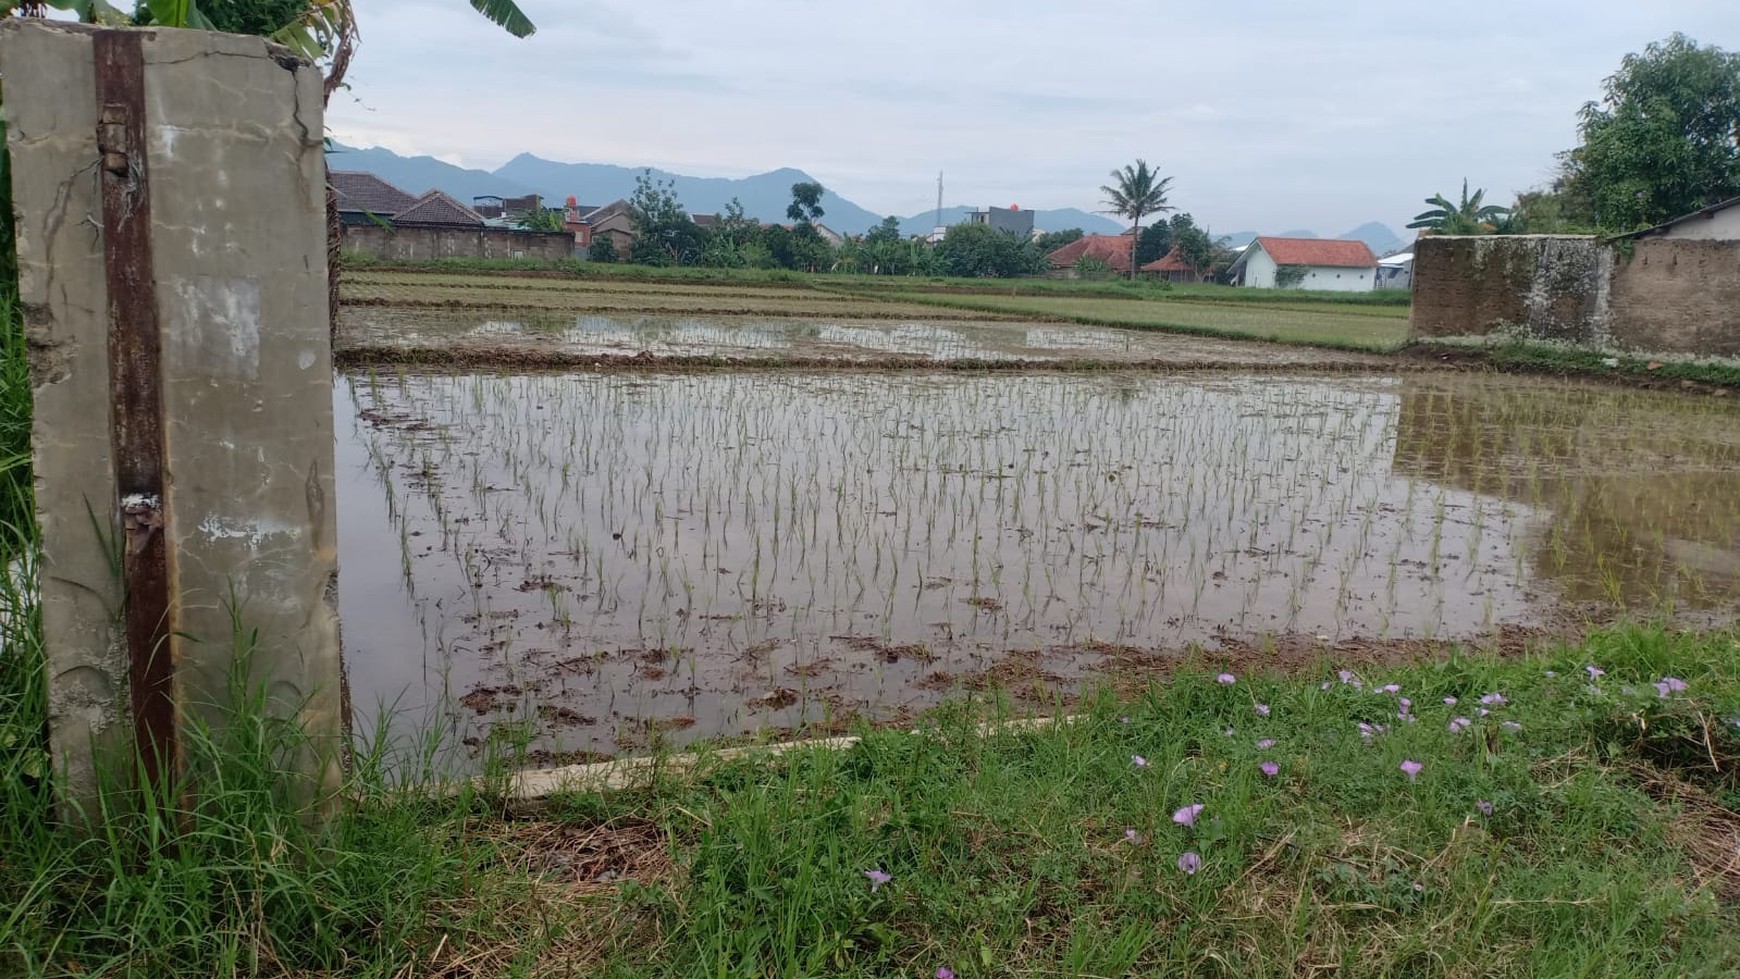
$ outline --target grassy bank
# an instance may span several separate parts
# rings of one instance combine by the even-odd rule
[[[1102,326],[1165,330],[1234,339],[1250,339],[1384,353],[1398,349],[1407,338],[1406,308],[1382,306],[1371,307],[1326,305],[1310,309],[1297,302],[1262,304],[1254,302],[1218,302],[1189,299],[1148,302],[1092,296],[1054,296],[948,295],[936,293],[903,293],[892,296],[902,301],[1009,316],[1024,316]]]
[[[1206,976],[1723,976],[1740,969],[1740,873],[1732,862],[1740,837],[1740,669],[1734,639],[1625,628],[1521,660],[1480,656],[1338,677],[1332,660],[1304,677],[1241,675],[1227,684],[1211,662],[1127,700],[1105,694],[1073,708],[1074,724],[982,736],[972,726],[996,711],[986,700],[958,701],[919,723],[919,733],[875,731],[850,750],[798,752],[775,761],[704,762],[694,775],[633,792],[564,796],[534,816],[503,808],[486,793],[440,799],[391,791],[379,765],[361,765],[350,789],[364,801],[324,830],[306,830],[263,777],[286,741],[267,726],[195,754],[209,772],[199,804],[172,817],[192,830],[173,851],[156,844],[165,820],[128,816],[109,838],[81,844],[46,827],[38,801],[8,792],[0,887],[17,899],[0,920],[5,971],[92,974],[787,976],[1201,975]]]
[[[1406,353],[1413,358],[1462,365],[1477,365],[1508,372],[1606,378],[1645,387],[1679,385],[1695,388],[1707,386],[1719,389],[1740,388],[1740,367],[1734,360],[1662,360],[1622,353],[1597,351],[1529,341],[1473,342],[1450,342],[1423,340],[1408,345]]]
[[[1173,299],[1210,302],[1405,308],[1409,303],[1409,291],[1392,289],[1361,293],[1292,290],[1281,293],[1211,284],[1177,284],[1151,279],[1058,279],[1036,278],[996,279],[931,276],[877,276],[842,273],[808,273],[788,270],[691,267],[659,267],[571,260],[454,258],[413,261],[380,259],[359,253],[346,253],[344,269],[359,271],[401,271],[458,274],[514,274],[603,281],[685,284],[785,285],[865,293],[930,292],[961,295],[1045,296],[1097,296],[1106,298]]]

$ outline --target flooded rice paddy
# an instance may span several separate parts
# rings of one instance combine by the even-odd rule
[[[1067,691],[1124,653],[1279,636],[1324,641],[1473,637],[1626,610],[1725,620],[1740,600],[1740,427],[1728,402],[1525,378],[1102,374],[602,373],[527,376],[355,373],[338,384],[342,609],[352,691],[360,714],[385,701],[414,717],[448,716],[474,746],[502,733],[542,762],[615,754],[653,742],[819,724],[856,714],[894,720],[962,689],[1015,678]]]
[[[1069,324],[977,319],[938,319],[935,308],[916,318],[890,319],[762,316],[673,315],[639,312],[613,314],[543,311],[406,309],[389,306],[346,307],[341,321],[345,343],[352,348],[403,351],[421,348],[511,357],[516,353],[555,353],[569,356],[678,358],[715,357],[746,361],[824,360],[850,364],[878,363],[893,358],[951,361],[1051,363],[1091,359],[1097,362],[1266,367],[1381,366],[1384,360],[1373,355],[1277,344],[1260,344],[1171,333]]]

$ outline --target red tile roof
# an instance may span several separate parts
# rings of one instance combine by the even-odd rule
[[[436,225],[473,227],[483,225],[484,219],[471,209],[440,190],[430,190],[408,207],[392,215],[394,224]]]
[[[1291,265],[1329,267],[1375,268],[1378,259],[1363,241],[1352,240],[1300,239],[1259,236],[1256,241],[1277,265]]]
[[[1148,272],[1171,272],[1175,271],[1196,273],[1202,271],[1187,264],[1180,255],[1178,249],[1175,245],[1165,256],[1140,267],[1139,271]]]
[[[416,200],[414,196],[373,173],[367,171],[329,171],[329,181],[336,192],[339,211],[370,212],[385,219],[409,206]]]
[[[1071,268],[1083,257],[1091,257],[1104,262],[1114,271],[1128,273],[1130,269],[1131,249],[1131,237],[1127,233],[1120,235],[1087,235],[1050,253],[1046,258],[1054,268]]]

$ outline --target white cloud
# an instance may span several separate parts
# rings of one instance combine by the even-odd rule
[[[1573,144],[1575,112],[1626,54],[1677,29],[1729,47],[1740,32],[1740,9],[1730,0],[1642,3],[1601,0],[1441,5],[1353,2],[1327,6],[1272,0],[1218,8],[1110,0],[1088,7],[1023,0],[885,0],[870,5],[799,0],[519,1],[540,30],[523,42],[496,30],[460,0],[375,0],[361,7],[363,38],[349,93],[336,96],[328,120],[340,139],[492,167],[524,149],[552,159],[656,166],[696,174],[739,175],[793,165],[868,208],[907,215],[933,206],[936,170],[948,172],[948,202],[1096,207],[1106,172],[1141,155],[1175,177],[1174,202],[1220,230],[1310,228],[1332,235],[1374,218],[1399,228],[1431,192],[1457,190],[1464,175],[1500,200],[1547,177],[1554,153]]]

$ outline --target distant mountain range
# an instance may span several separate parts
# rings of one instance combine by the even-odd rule
[[[601,205],[631,195],[642,169],[602,164],[561,163],[522,153],[494,171],[462,168],[428,156],[406,157],[382,148],[360,149],[338,146],[330,153],[332,169],[370,171],[416,195],[436,187],[466,203],[479,196],[519,196],[535,192],[554,206],[573,194],[583,203]],[[653,178],[672,181],[677,195],[689,213],[719,213],[736,197],[748,216],[766,222],[784,222],[792,184],[815,179],[799,169],[784,168],[743,178],[696,177],[654,169]],[[822,196],[823,224],[842,234],[860,234],[879,224],[884,217],[829,191]],[[1092,233],[1117,233],[1123,227],[1108,218],[1072,208],[1034,211],[1035,227],[1043,231],[1079,228]],[[903,234],[929,233],[936,221],[934,209],[900,219]],[[943,209],[944,224],[958,223],[974,208],[958,205]]]
[[[573,195],[583,203],[601,205],[631,195],[641,169],[616,165],[555,162],[524,152],[493,171],[463,168],[428,156],[406,157],[382,148],[361,149],[337,146],[329,153],[332,169],[370,171],[416,195],[436,187],[466,203],[479,196],[520,196],[536,192],[551,206]],[[784,222],[792,184],[815,179],[799,169],[784,168],[743,178],[696,177],[652,169],[655,179],[672,181],[679,199],[690,213],[719,213],[735,197],[748,216],[766,222]],[[1128,226],[1102,215],[1072,208],[1034,210],[1034,227],[1043,232],[1079,228],[1090,234],[1117,234]],[[823,224],[842,234],[860,234],[879,224],[884,217],[829,191],[822,196]],[[1401,237],[1382,223],[1370,222],[1337,237],[1364,240],[1379,256],[1403,246]],[[938,222],[935,210],[899,218],[903,235],[927,234]],[[975,208],[958,205],[943,208],[941,224],[958,224]],[[1259,233],[1246,231],[1224,236],[1235,247],[1248,243]],[[1309,229],[1280,232],[1279,237],[1319,238]]]

